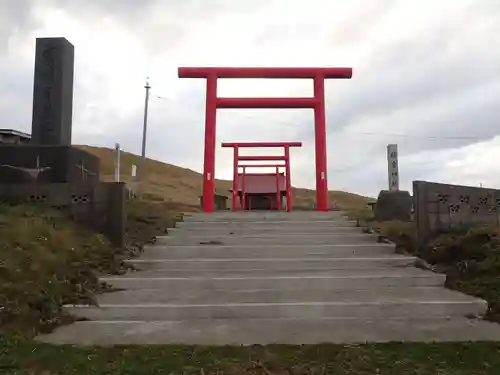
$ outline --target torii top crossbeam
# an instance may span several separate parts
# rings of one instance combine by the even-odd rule
[[[178,72],[179,78],[206,78],[210,76],[218,78],[224,78],[243,79],[247,78],[260,79],[311,79],[315,77],[319,74],[325,79],[348,79],[352,78],[353,69],[348,67],[330,67],[326,68],[308,67],[289,67],[285,68],[277,67],[179,67]]]
[[[228,148],[232,148],[236,147],[241,148],[265,148],[288,147],[302,147],[302,142],[223,142],[222,147]]]

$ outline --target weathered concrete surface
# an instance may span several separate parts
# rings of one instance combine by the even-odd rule
[[[471,301],[447,301],[443,302],[429,301],[418,301],[392,302],[386,301],[364,302],[347,302],[339,301],[323,302],[277,302],[206,304],[173,305],[169,304],[151,304],[133,305],[119,304],[94,307],[83,306],[67,307],[66,310],[77,317],[83,317],[91,320],[108,321],[124,320],[129,321],[166,321],[209,319],[260,319],[264,318],[305,319],[345,318],[388,318],[404,316],[410,318],[417,318],[423,315],[427,317],[462,317],[468,314],[475,315],[483,314],[486,307],[484,302],[471,303]]]
[[[345,224],[347,221],[342,212],[336,211],[326,212],[303,211],[305,212],[286,213],[288,212],[217,212],[216,214],[200,213],[189,214],[184,216],[184,222],[189,223],[198,223],[229,222],[233,223],[244,222],[246,223],[267,221],[278,222],[317,221],[331,221]]]
[[[83,345],[120,345],[147,344],[152,345],[170,343],[194,345],[231,345],[274,344],[285,343],[298,345],[303,344],[332,343],[400,342],[498,341],[500,337],[500,329],[497,324],[484,321],[461,318],[430,318],[410,319],[402,318],[362,319],[355,318],[351,319],[244,319],[196,320],[143,322],[117,321],[81,322],[61,328],[54,334],[42,337],[42,341],[59,344],[76,343]]]
[[[390,254],[379,257],[364,258],[360,257],[338,258],[278,258],[256,259],[249,258],[231,259],[221,259],[213,258],[192,260],[194,259],[164,259],[160,258],[152,259],[132,259],[125,262],[131,264],[138,270],[160,270],[182,274],[189,276],[205,276],[214,274],[218,275],[222,272],[255,273],[272,273],[292,271],[308,271],[358,269],[369,269],[381,267],[393,268],[408,267],[412,266],[416,263],[416,258],[407,256],[395,256]]]
[[[243,259],[296,258],[321,258],[344,257],[368,257],[395,256],[394,251],[394,245],[383,243],[365,243],[363,244],[346,244],[340,245],[336,244],[316,245],[268,245],[264,246],[258,245],[192,245],[188,246],[184,245],[176,245],[168,246],[159,244],[154,246],[146,246],[145,251],[140,259],[189,259],[193,260],[210,258],[211,259],[227,258],[236,259]]]
[[[118,289],[152,289],[159,288],[172,289],[181,288],[186,291],[196,289],[236,290],[249,289],[269,289],[280,290],[287,288],[303,289],[309,287],[326,290],[346,290],[381,287],[439,286],[444,284],[445,279],[444,275],[436,274],[429,272],[416,273],[409,270],[394,271],[385,270],[383,271],[374,271],[355,274],[351,271],[336,275],[326,273],[313,275],[309,275],[303,272],[299,274],[290,273],[284,276],[234,276],[208,278],[198,277],[175,278],[162,275],[140,272],[117,277],[107,277],[101,279]]]
[[[236,234],[232,235],[220,235],[208,233],[206,234],[194,234],[191,236],[179,236],[175,234],[158,238],[157,243],[168,245],[192,245],[209,244],[232,245],[238,245],[243,243],[249,245],[267,245],[271,244],[294,245],[311,245],[340,244],[348,244],[373,243],[377,241],[378,235],[372,234],[356,233],[352,234],[348,233],[338,233],[340,234],[330,233],[322,234],[302,232],[296,233],[287,233],[279,235],[275,234],[257,234],[259,233],[240,235]]]
[[[376,243],[376,236],[364,234],[336,212],[322,213],[237,213],[223,212],[211,215],[199,214],[193,216],[172,235],[172,239],[161,238],[156,245],[147,247],[142,257],[129,262],[141,269],[121,276],[102,277],[102,281],[125,290],[98,296],[99,307],[66,306],[67,310],[80,317],[91,318],[93,322],[81,322],[62,328],[40,339],[47,342],[82,344],[150,344],[173,343],[196,344],[259,344],[278,343],[301,344],[330,342],[341,343],[404,341],[443,341],[500,340],[500,326],[464,316],[483,316],[487,307],[484,301],[444,289],[445,276],[413,267],[416,258],[395,254],[394,244]],[[266,228],[262,222],[271,222],[266,233],[259,233]],[[215,239],[224,239],[224,244],[209,243]],[[238,234],[230,235],[227,230],[239,230]]]
[[[354,226],[325,226],[285,225],[274,225],[241,226],[228,225],[220,226],[194,228],[189,227],[173,228],[168,229],[168,236],[175,236],[194,237],[212,235],[219,236],[238,235],[242,235],[246,236],[258,234],[268,236],[275,234],[283,234],[287,233],[291,235],[298,233],[304,233],[308,235],[317,234],[362,234],[362,229]]]
[[[129,304],[171,304],[176,305],[190,303],[196,304],[251,303],[267,302],[271,303],[286,302],[315,302],[319,301],[353,303],[400,302],[444,301],[453,302],[465,302],[473,300],[469,296],[437,286],[437,287],[387,288],[351,290],[348,294],[341,290],[323,290],[310,287],[302,289],[282,289],[278,290],[266,289],[227,290],[219,291],[208,289],[198,289],[189,291],[181,290],[173,290],[168,293],[163,293],[161,289],[149,289],[127,290],[109,293],[99,296],[99,304],[104,305],[121,304],[124,300]],[[484,301],[475,300],[484,307]]]
[[[340,219],[335,221],[326,221],[322,220],[308,221],[277,221],[273,220],[261,221],[216,221],[207,223],[201,222],[180,222],[176,224],[174,229],[194,231],[199,230],[205,231],[233,229],[234,230],[240,229],[247,230],[277,230],[281,231],[288,230],[296,230],[303,227],[312,228],[310,227],[340,231],[338,230],[351,230],[360,232],[361,228],[357,227],[355,221],[345,221]]]

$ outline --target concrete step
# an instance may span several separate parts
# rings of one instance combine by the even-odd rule
[[[337,227],[356,227],[356,221],[349,221],[345,219],[338,219],[334,220],[314,220],[278,221],[236,221],[202,222],[176,222],[176,228],[199,230],[197,229],[216,229],[229,227],[232,228],[261,229],[265,228],[286,227],[290,227],[295,228],[304,226],[332,228]]]
[[[244,213],[240,213],[226,212],[228,213],[206,214],[197,214],[190,216],[184,216],[183,221],[186,222],[205,223],[224,222],[260,222],[265,221],[269,222],[276,221],[286,222],[301,221],[346,221],[347,217],[341,214],[307,212],[293,213],[277,213],[262,215],[264,214]]]
[[[207,233],[198,235],[194,234],[189,236],[177,236],[174,234],[171,236],[161,236],[157,237],[157,244],[184,245],[194,245],[208,243],[208,244],[233,245],[238,245],[243,243],[249,245],[266,245],[273,244],[286,245],[290,244],[297,245],[341,244],[353,244],[376,243],[379,235],[362,233],[356,234],[319,234],[297,233],[292,234],[288,233],[280,233],[265,235],[220,235]]]
[[[157,272],[141,271],[120,276],[102,277],[101,281],[111,284],[114,288],[125,289],[181,289],[186,292],[199,289],[226,290],[269,289],[277,290],[292,289],[352,290],[357,289],[367,289],[379,287],[414,286],[444,286],[445,275],[424,271],[412,273],[410,269],[385,271],[367,270],[361,273],[354,271],[347,273],[332,275],[317,275],[311,276],[304,274],[293,276],[229,277],[217,277],[211,278],[205,277],[189,278],[171,277],[163,276]]]
[[[98,296],[97,302],[101,305],[127,304],[131,305],[152,304],[162,305],[167,304],[175,305],[188,304],[194,305],[254,303],[259,303],[324,302],[363,303],[371,304],[383,302],[388,303],[408,303],[440,301],[446,301],[452,303],[471,303],[480,309],[472,313],[480,315],[485,312],[485,302],[467,295],[440,287],[396,287],[392,288],[376,288],[369,290],[350,290],[346,292],[339,290],[313,289],[312,288],[275,290],[269,289],[233,290],[226,291],[208,290],[193,290],[188,293],[181,290],[170,289],[166,290],[158,289],[128,290],[106,293]]]
[[[152,246],[145,246],[141,259],[243,259],[253,258],[256,259],[270,259],[309,258],[316,258],[320,259],[337,257],[341,258],[352,257],[377,257],[388,256],[393,257],[395,254],[395,248],[394,244],[376,243],[371,244],[367,243],[362,245],[356,244],[346,244],[340,245],[336,244],[322,245],[257,245],[190,245],[186,246],[180,245],[163,245],[156,244]]]
[[[282,217],[267,218],[259,217],[250,217],[246,218],[230,217],[209,218],[205,219],[185,218],[182,222],[192,225],[206,225],[208,224],[215,225],[220,223],[233,224],[241,223],[245,224],[258,223],[279,223],[283,224],[287,223],[304,222],[326,222],[342,224],[349,223],[355,224],[357,222],[346,217],[310,217],[312,218],[304,217],[296,217],[284,216]]]
[[[283,270],[278,276],[282,278],[306,276],[307,277],[350,277],[355,278],[367,276],[394,275],[417,276],[415,277],[435,275],[437,273],[412,267],[396,267],[392,268],[378,268],[356,269],[303,270]],[[192,275],[186,276],[171,276],[173,270],[161,270],[131,270],[123,275],[117,276],[110,276],[119,278],[128,276],[132,277],[151,278],[162,278],[167,277],[171,278],[220,279],[236,278],[238,279],[243,278],[252,279],[273,277],[276,271],[272,270],[264,270],[268,271],[262,275],[243,274],[239,271],[229,270],[221,271],[215,276]]]
[[[239,303],[209,304],[139,304],[102,304],[98,307],[91,307],[83,305],[71,306],[66,306],[64,310],[74,316],[91,320],[130,321],[156,321],[212,319],[224,319],[281,318],[285,319],[296,318],[318,319],[331,318],[379,318],[404,317],[408,318],[427,317],[443,317],[477,315],[483,315],[488,307],[484,301],[387,301],[382,299],[374,302],[346,302],[342,301],[322,302]]]
[[[314,271],[348,269],[366,269],[410,267],[415,265],[416,257],[394,255],[388,256],[368,258],[323,258],[319,259],[315,258],[293,258],[285,259],[281,258],[259,259],[198,259],[132,259],[125,262],[131,264],[135,267],[142,270],[163,270],[168,271],[183,272],[194,276],[199,275],[217,274],[221,272],[239,272],[259,274],[264,272],[297,271]]]
[[[161,278],[161,277],[176,278],[263,278],[276,276],[279,277],[298,277],[302,276],[313,277],[326,277],[335,276],[335,277],[356,275],[354,271],[360,272],[363,271],[367,274],[380,274],[385,272],[389,273],[395,271],[410,269],[407,267],[399,267],[385,268],[381,267],[377,268],[373,267],[362,269],[353,270],[339,269],[313,269],[305,270],[301,269],[285,270],[280,270],[276,271],[268,269],[253,271],[230,270],[218,271],[211,270],[194,272],[190,270],[146,270],[130,271],[127,275],[145,278]],[[414,275],[412,267],[411,271],[410,275]]]
[[[258,228],[246,227],[228,226],[216,228],[206,228],[202,227],[198,228],[168,228],[168,234],[174,236],[196,236],[205,235],[226,236],[230,235],[247,236],[269,236],[275,234],[285,234],[306,233],[309,235],[316,234],[322,235],[325,234],[363,234],[363,229],[353,226],[334,226],[330,227],[322,226],[317,227],[309,226],[291,226],[282,225],[278,226],[271,226],[267,227],[263,226]]]
[[[246,345],[287,344],[297,345],[330,343],[345,344],[354,344],[392,342],[447,342],[496,341],[500,340],[500,325],[481,320],[461,318],[428,318],[406,319],[402,318],[364,319],[333,319],[241,319],[235,320],[223,319],[215,320],[144,322],[78,322],[72,325],[59,328],[54,333],[36,338],[40,341],[55,344],[102,345],[137,345],[176,344],[199,345]]]

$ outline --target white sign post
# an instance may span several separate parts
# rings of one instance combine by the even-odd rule
[[[115,182],[120,182],[120,147],[119,143],[116,143],[115,146],[116,155],[115,170]]]
[[[137,167],[136,165],[132,165],[131,168],[131,178],[129,184],[128,183],[129,189],[129,197],[130,199],[136,196],[137,196]]]
[[[398,151],[397,144],[389,144],[387,147],[388,174],[389,191],[399,191],[399,183],[398,160]]]

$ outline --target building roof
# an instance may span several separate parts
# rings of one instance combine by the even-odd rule
[[[31,135],[27,133],[22,132],[17,130],[11,129],[0,129],[0,135],[6,135],[17,136],[28,139],[31,139]]]

